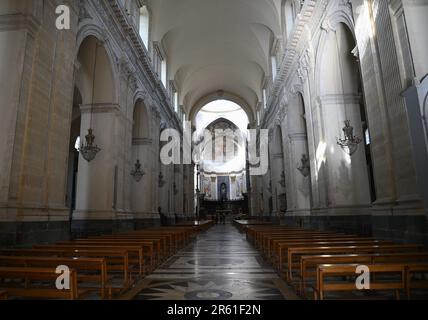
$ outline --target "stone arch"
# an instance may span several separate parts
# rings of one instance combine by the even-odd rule
[[[352,34],[352,37],[355,44],[357,44],[357,41],[355,33],[355,27],[351,13],[343,10],[334,10],[324,21],[321,27],[322,31],[316,52],[314,55],[315,57],[314,68],[315,66],[315,89],[319,96],[321,95],[320,90],[322,67],[323,66],[322,61],[324,56],[325,50],[328,40],[329,34],[332,32],[336,32],[337,27],[341,24],[346,26],[348,31]]]
[[[105,71],[111,81],[112,85],[111,84],[112,89],[111,93],[113,93],[113,100],[108,102],[117,102],[117,98],[119,95],[118,90],[119,86],[117,85],[119,82],[118,76],[120,73],[118,67],[117,58],[114,52],[114,50],[103,29],[102,29],[97,25],[92,23],[88,23],[81,27],[78,33],[77,37],[76,50],[74,55],[75,57],[75,61],[78,61],[79,69],[83,68],[79,56],[82,51],[82,46],[89,40],[93,41],[96,40],[100,44],[99,51],[99,56],[101,56],[105,67],[106,67]]]
[[[153,200],[153,188],[154,180],[153,169],[154,165],[153,154],[153,135],[151,127],[150,109],[144,99],[144,95],[136,94],[133,110],[132,143],[132,151],[131,172],[136,169],[137,164],[139,163],[144,174],[140,180],[134,178],[131,182],[131,209],[134,214],[141,214],[150,212],[152,210]],[[142,189],[146,191],[143,194],[141,191]]]
[[[133,137],[137,137],[134,131],[136,123],[135,123],[138,119],[138,124],[140,125],[140,130],[138,138],[151,139],[153,138],[153,130],[151,112],[151,107],[145,95],[140,92],[138,92],[134,95],[132,112],[133,126]]]
[[[255,117],[253,109],[250,106],[244,99],[232,93],[221,91],[223,92],[218,92],[212,93],[207,95],[201,99],[192,107],[190,112],[188,116],[188,120],[194,123],[196,116],[201,109],[206,105],[212,102],[220,99],[223,100],[227,100],[235,103],[241,107],[246,113],[250,124],[255,121]]]
[[[105,49],[104,44],[100,43],[97,37],[89,35],[84,39],[80,46],[77,57],[79,65],[79,71],[76,77],[76,82],[82,95],[82,100],[84,105],[91,104],[112,104],[117,100],[116,95],[116,86],[111,62],[108,53]]]

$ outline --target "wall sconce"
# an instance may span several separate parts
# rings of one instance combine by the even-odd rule
[[[131,174],[136,182],[140,182],[143,177],[145,174],[145,173],[141,168],[141,164],[139,160],[137,160],[135,164],[135,166],[134,170],[131,171]]]
[[[303,154],[301,160],[301,165],[297,168],[304,177],[308,177],[310,174],[310,168],[309,159],[307,155],[305,154]]]

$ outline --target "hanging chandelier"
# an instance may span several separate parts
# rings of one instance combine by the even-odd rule
[[[310,168],[309,159],[307,155],[305,154],[303,154],[301,160],[301,165],[297,168],[298,170],[305,178],[309,176],[310,174]]]
[[[92,123],[92,110],[94,103],[94,93],[96,72],[97,64],[98,42],[96,42],[95,55],[94,68],[93,73],[92,96],[92,101],[90,113],[90,126],[88,130],[88,133],[85,138],[86,143],[81,143],[79,150],[82,156],[87,162],[91,162],[101,150],[97,145],[94,145],[95,135],[93,134]]]
[[[89,162],[91,162],[95,157],[97,153],[101,150],[98,146],[94,144],[95,137],[93,133],[93,132],[92,128],[88,129],[88,133],[85,137],[85,139],[86,143],[81,143],[80,148],[79,146],[79,151],[84,159]]]
[[[145,174],[145,173],[141,168],[142,166],[139,160],[137,160],[135,164],[135,166],[134,170],[131,171],[131,176],[133,176],[135,181],[138,182],[140,182],[143,177]]]
[[[358,145],[362,142],[362,139],[354,136],[354,128],[350,125],[350,120],[346,120],[345,123],[345,127],[342,129],[344,133],[344,139],[340,139],[340,137],[337,141],[337,144],[347,153],[352,156],[357,150],[358,149]]]

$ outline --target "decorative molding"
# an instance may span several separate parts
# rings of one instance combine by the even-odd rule
[[[135,145],[151,145],[153,144],[153,140],[148,138],[135,138],[132,140],[132,144]]]

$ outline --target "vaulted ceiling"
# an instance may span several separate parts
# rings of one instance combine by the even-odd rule
[[[222,91],[244,100],[253,110],[262,99],[262,85],[264,78],[270,75],[270,49],[275,38],[280,37],[281,31],[279,12],[281,0],[149,0],[152,16],[151,27],[151,37],[153,41],[161,44],[167,56],[169,79],[175,81],[180,95],[180,104],[184,105],[187,114],[199,101],[216,92]]]

